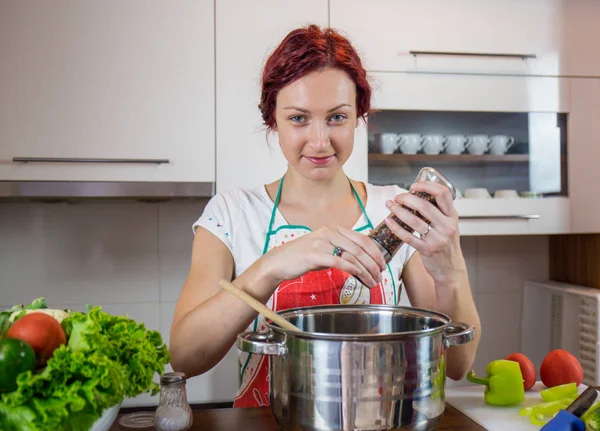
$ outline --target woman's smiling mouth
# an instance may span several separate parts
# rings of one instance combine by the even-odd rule
[[[314,157],[304,156],[306,159],[313,163],[317,165],[324,165],[326,164],[335,157],[335,153],[334,155],[323,157]]]

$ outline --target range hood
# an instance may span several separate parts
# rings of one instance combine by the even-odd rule
[[[98,182],[76,181],[0,181],[0,200],[22,200],[91,199],[95,198],[112,199],[132,199],[155,200],[205,198],[212,197],[215,192],[215,182]]]

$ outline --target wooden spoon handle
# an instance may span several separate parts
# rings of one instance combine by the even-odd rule
[[[237,287],[232,283],[223,279],[219,281],[221,287],[229,292],[267,318],[271,320],[279,326],[284,329],[300,332],[302,332],[300,329],[271,310],[263,304]]]

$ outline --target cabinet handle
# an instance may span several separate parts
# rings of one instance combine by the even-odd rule
[[[41,157],[13,157],[12,161],[16,163],[90,163],[124,164],[166,164],[170,163],[170,159],[120,159],[98,158],[63,158]]]
[[[421,55],[448,56],[459,56],[482,57],[511,58],[524,59],[534,59],[538,57],[534,54],[503,53],[491,53],[469,52],[454,52],[432,51],[409,51],[410,54],[414,56]]]
[[[493,215],[485,216],[487,215],[475,216],[459,216],[459,219],[468,220],[524,220],[539,219],[541,215],[537,214],[522,214],[518,215]]]

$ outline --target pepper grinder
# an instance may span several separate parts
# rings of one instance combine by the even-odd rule
[[[384,256],[386,264],[390,262],[393,257],[400,248],[404,242],[397,237],[389,228],[384,220],[373,230],[368,235],[378,246]],[[429,181],[444,185],[450,191],[453,201],[456,197],[456,190],[452,183],[441,173],[433,168],[429,167],[424,167],[419,172],[414,182]],[[425,192],[420,192],[410,191],[409,193],[416,195],[438,207],[435,197]],[[391,212],[389,217],[412,234],[415,230],[400,220]],[[417,211],[404,205],[403,207],[429,224],[431,223]]]

